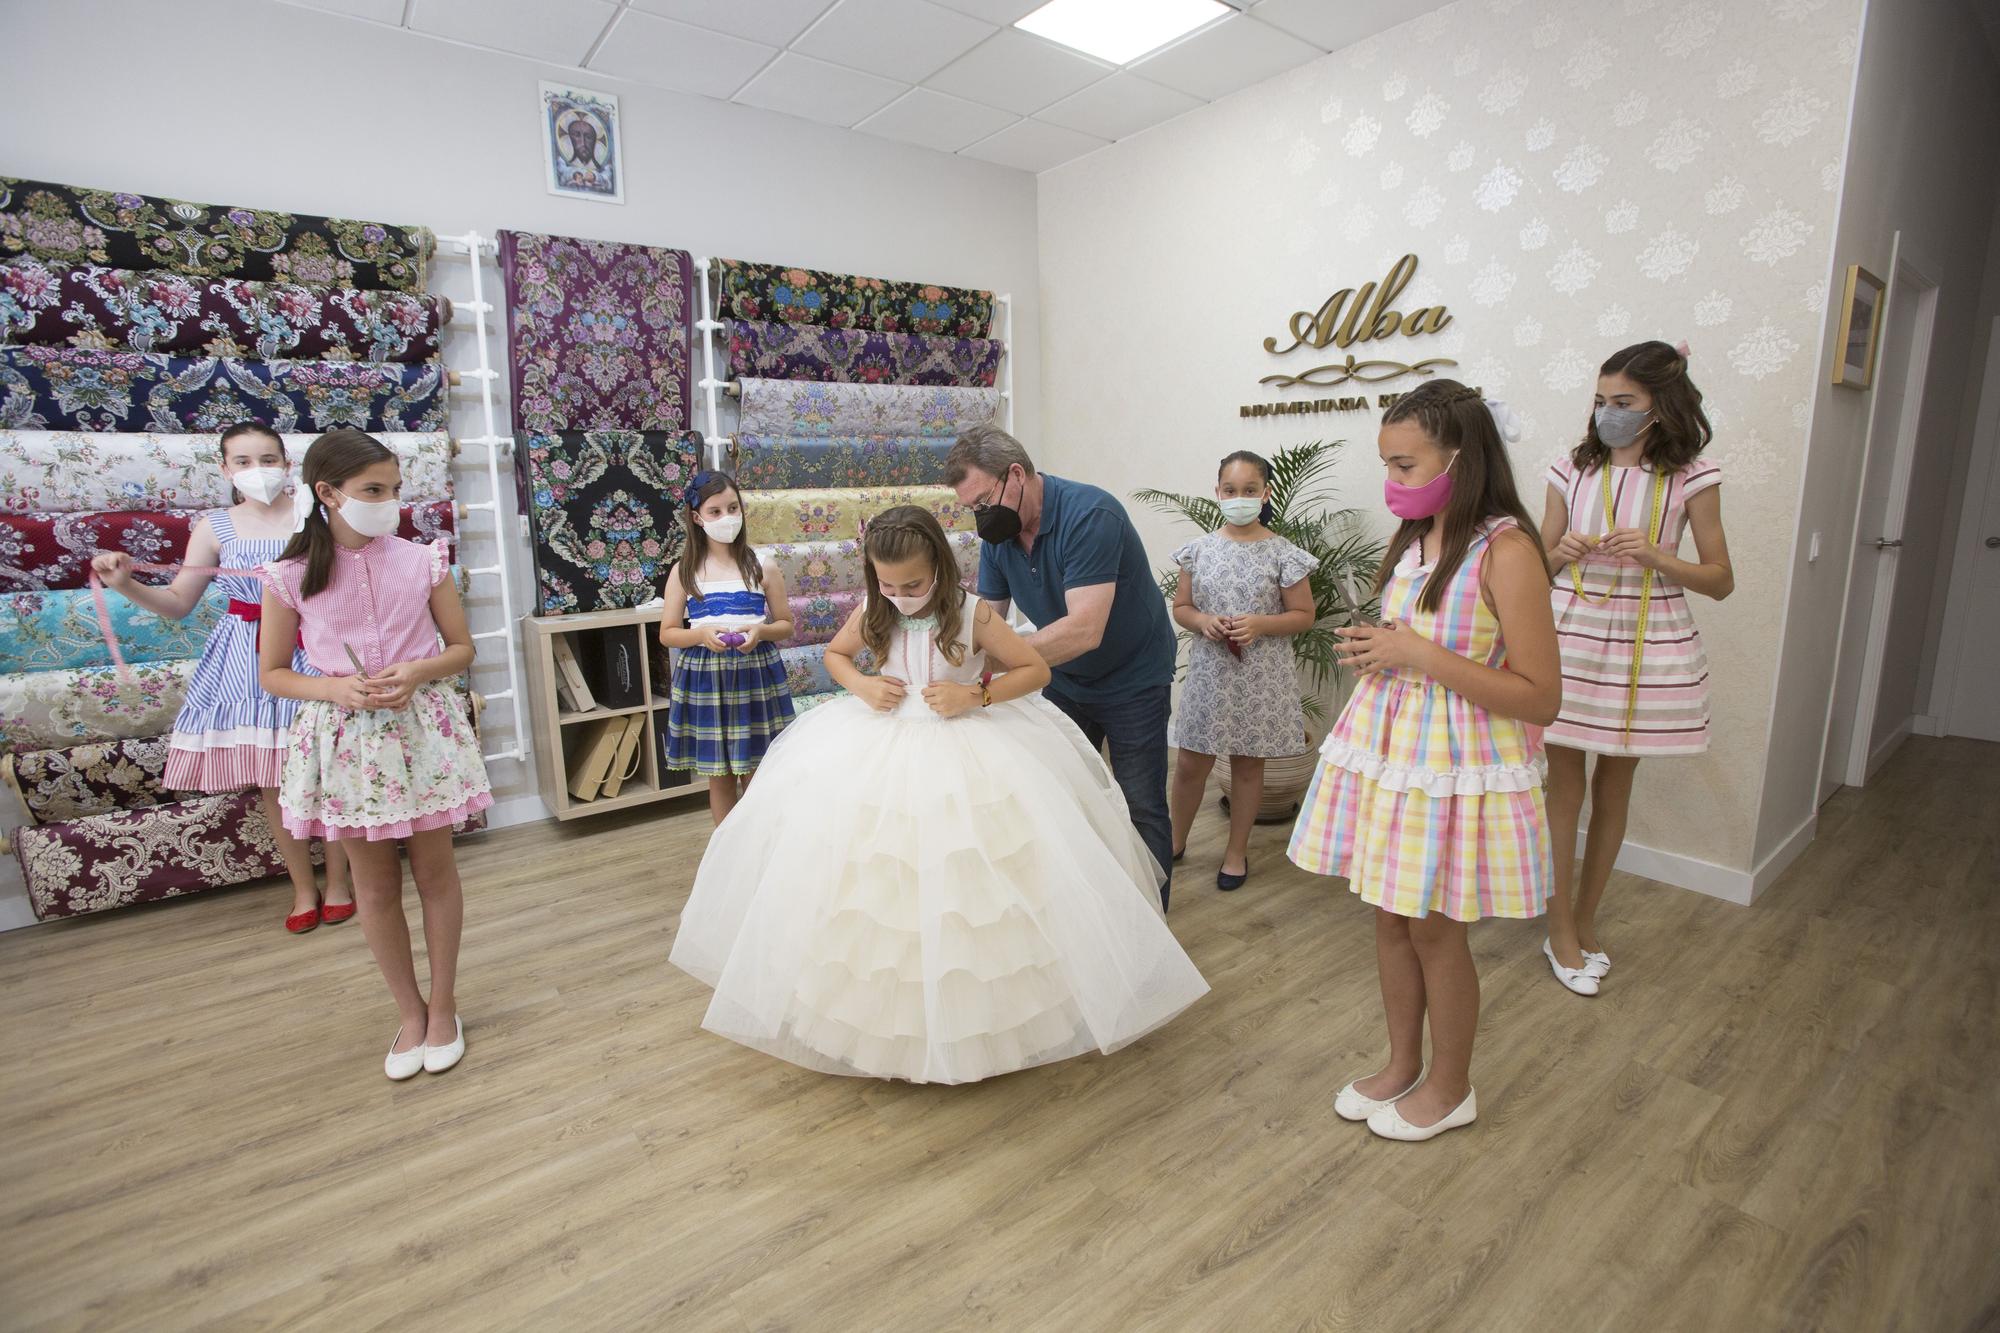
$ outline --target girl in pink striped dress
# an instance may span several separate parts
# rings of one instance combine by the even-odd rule
[[[1385,414],[1379,438],[1388,508],[1402,520],[1377,575],[1384,625],[1342,630],[1344,659],[1361,678],[1322,749],[1322,760],[1291,840],[1290,859],[1310,872],[1347,877],[1350,889],[1371,906],[1390,1048],[1385,1067],[1344,1087],[1335,1102],[1336,1113],[1388,1138],[1417,1141],[1472,1122],[1477,1113],[1469,1066],[1479,1007],[1479,983],[1467,941],[1467,923],[1489,916],[1528,918],[1542,913],[1551,881],[1537,730],[1555,718],[1560,702],[1559,658],[1547,598],[1548,577],[1533,524],[1518,497],[1498,424],[1507,410],[1457,382],[1437,379],[1399,399]],[[1423,1031],[1427,1016],[1433,1045],[1429,1073],[1424,1074]]]
[[[1593,411],[1581,442],[1548,470],[1544,533],[1563,671],[1563,708],[1547,734],[1549,771],[1547,800],[1556,874],[1544,952],[1557,979],[1575,994],[1595,995],[1611,964],[1596,931],[1595,916],[1624,836],[1635,769],[1642,756],[1700,754],[1708,744],[1708,669],[1686,596],[1687,589],[1720,600],[1734,588],[1720,512],[1720,468],[1700,455],[1713,435],[1688,369],[1687,348],[1654,341],[1623,348],[1602,365]],[[1586,753],[1597,756],[1589,784],[1592,811],[1581,877],[1575,874],[1576,833],[1586,785]],[[1676,553],[1691,530],[1698,560],[1690,563]]]

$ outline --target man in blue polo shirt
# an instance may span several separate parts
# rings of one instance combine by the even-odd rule
[[[1004,616],[1011,601],[1038,628],[1027,639],[1052,668],[1053,680],[1043,693],[1083,731],[1094,747],[1109,743],[1110,764],[1136,829],[1165,872],[1171,874],[1171,833],[1166,793],[1170,697],[1177,647],[1166,607],[1138,534],[1119,501],[1101,488],[1038,473],[1021,443],[994,425],[981,425],[962,433],[947,457],[946,481],[973,510],[982,542],[978,593]]]

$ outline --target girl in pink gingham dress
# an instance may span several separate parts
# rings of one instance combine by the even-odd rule
[[[347,850],[364,934],[403,1017],[384,1066],[392,1080],[448,1069],[463,1055],[464,1042],[455,1002],[455,975],[463,901],[451,841],[453,826],[491,804],[490,788],[471,723],[460,697],[440,683],[469,670],[474,652],[443,544],[426,547],[395,537],[401,474],[394,453],[359,430],[341,429],[319,437],[306,454],[299,491],[302,528],[267,572],[260,676],[267,692],[304,701],[294,720],[279,793],[282,818],[291,833],[337,841]],[[403,905],[398,840],[405,841],[423,909],[432,994],[426,1000],[418,984]],[[292,669],[290,646],[298,635],[316,677]]]

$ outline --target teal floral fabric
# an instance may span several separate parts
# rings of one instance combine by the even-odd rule
[[[682,549],[681,494],[698,468],[700,434],[603,430],[530,435],[523,453],[528,471],[538,613],[548,615],[637,606],[651,599]]]
[[[734,438],[738,449],[737,478],[748,489],[856,488],[924,486],[944,484],[945,460],[954,441],[951,437],[899,436],[800,436],[740,433]]]
[[[0,673],[105,666],[112,662],[98,623],[92,593],[88,589],[0,594]],[[219,618],[225,614],[228,599],[217,581],[208,588],[191,613],[180,621],[165,620],[107,589],[104,595],[105,608],[127,663],[165,662],[200,656]]]

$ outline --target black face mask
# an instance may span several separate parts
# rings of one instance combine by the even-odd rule
[[[990,544],[1000,544],[1016,539],[1022,530],[1021,516],[1017,508],[1001,503],[997,498],[994,504],[975,507],[975,530],[980,539]],[[1004,478],[998,497],[1004,497],[1006,487]]]

